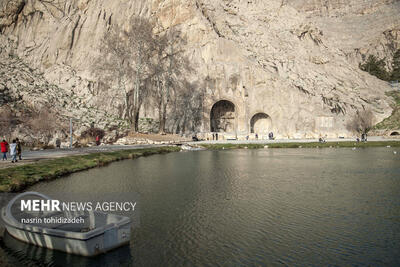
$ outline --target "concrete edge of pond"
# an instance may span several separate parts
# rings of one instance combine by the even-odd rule
[[[400,140],[392,140],[390,141],[370,141],[366,142],[346,141],[341,141],[323,142],[325,143],[317,142],[294,142],[258,143],[221,143],[223,142],[215,143],[200,143],[196,145],[211,150],[239,149],[256,149],[279,148],[356,148],[379,147],[400,147]]]

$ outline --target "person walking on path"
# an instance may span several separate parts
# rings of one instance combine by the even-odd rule
[[[60,148],[61,146],[61,141],[58,137],[56,140],[56,148]]]
[[[17,144],[15,138],[12,142],[12,144],[10,146],[10,155],[12,159],[11,163],[12,162],[13,163],[18,161],[17,158]]]
[[[17,148],[17,155],[19,160],[22,160],[22,146],[20,141],[17,137],[16,139]]]
[[[4,160],[2,161],[7,160],[8,144],[4,139],[3,139],[1,143],[0,144],[1,148],[1,152],[3,155],[2,160]]]

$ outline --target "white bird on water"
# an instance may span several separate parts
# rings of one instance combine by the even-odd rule
[[[393,151],[394,154],[397,154],[397,151]]]

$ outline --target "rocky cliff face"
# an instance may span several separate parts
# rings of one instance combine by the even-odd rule
[[[380,58],[387,58],[388,66],[395,50],[400,49],[400,1],[396,0],[383,0],[379,1],[373,0],[332,1],[328,0],[323,1],[313,0],[293,0],[295,1],[287,1],[300,12],[304,13],[308,20],[316,24],[324,33],[325,37],[331,41],[334,46],[340,48],[346,55],[351,62],[357,63],[366,58],[366,55],[372,54],[376,55]]]
[[[234,105],[229,111],[230,128],[237,135],[246,135],[257,127],[266,132],[273,131],[282,137],[313,137],[323,134],[335,136],[346,135],[345,124],[357,110],[372,109],[378,122],[391,114],[390,99],[383,94],[391,88],[387,84],[359,70],[357,64],[363,55],[374,52],[388,55],[398,44],[398,31],[400,24],[399,1],[379,0],[325,1],[299,0],[294,1],[276,0],[227,1],[197,0],[136,1],[69,0],[63,1],[14,0],[1,2],[0,21],[2,58],[9,58],[10,53],[40,73],[47,83],[54,84],[59,94],[76,96],[81,99],[79,105],[65,104],[70,108],[60,109],[64,116],[78,116],[83,124],[93,121],[104,127],[112,125],[113,120],[104,120],[104,113],[110,118],[118,117],[120,106],[123,102],[120,92],[102,87],[95,78],[92,67],[101,46],[101,40],[109,24],[123,25],[132,14],[149,17],[158,24],[157,31],[166,31],[173,27],[181,31],[187,40],[184,50],[196,69],[185,75],[205,84],[205,95],[201,131],[208,132],[213,121],[224,119],[211,117],[213,107],[219,100],[226,100]],[[28,87],[11,85],[6,86],[10,90],[23,90]],[[30,98],[25,97],[27,105],[35,104]],[[251,119],[255,116],[259,118],[269,118],[258,122]],[[46,99],[46,92],[35,92]],[[155,109],[148,105],[146,109],[149,113]],[[6,82],[2,75],[0,82],[3,86]],[[90,114],[87,109],[100,110]],[[68,102],[68,97],[59,99]]]

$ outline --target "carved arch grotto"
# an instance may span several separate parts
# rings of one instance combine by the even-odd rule
[[[236,131],[236,109],[235,105],[231,101],[225,100],[220,100],[213,105],[210,112],[210,128],[211,132],[226,132],[231,133]]]
[[[272,121],[270,116],[265,113],[262,112],[254,114],[250,121],[250,127],[251,133],[265,134],[269,133],[272,129]]]

